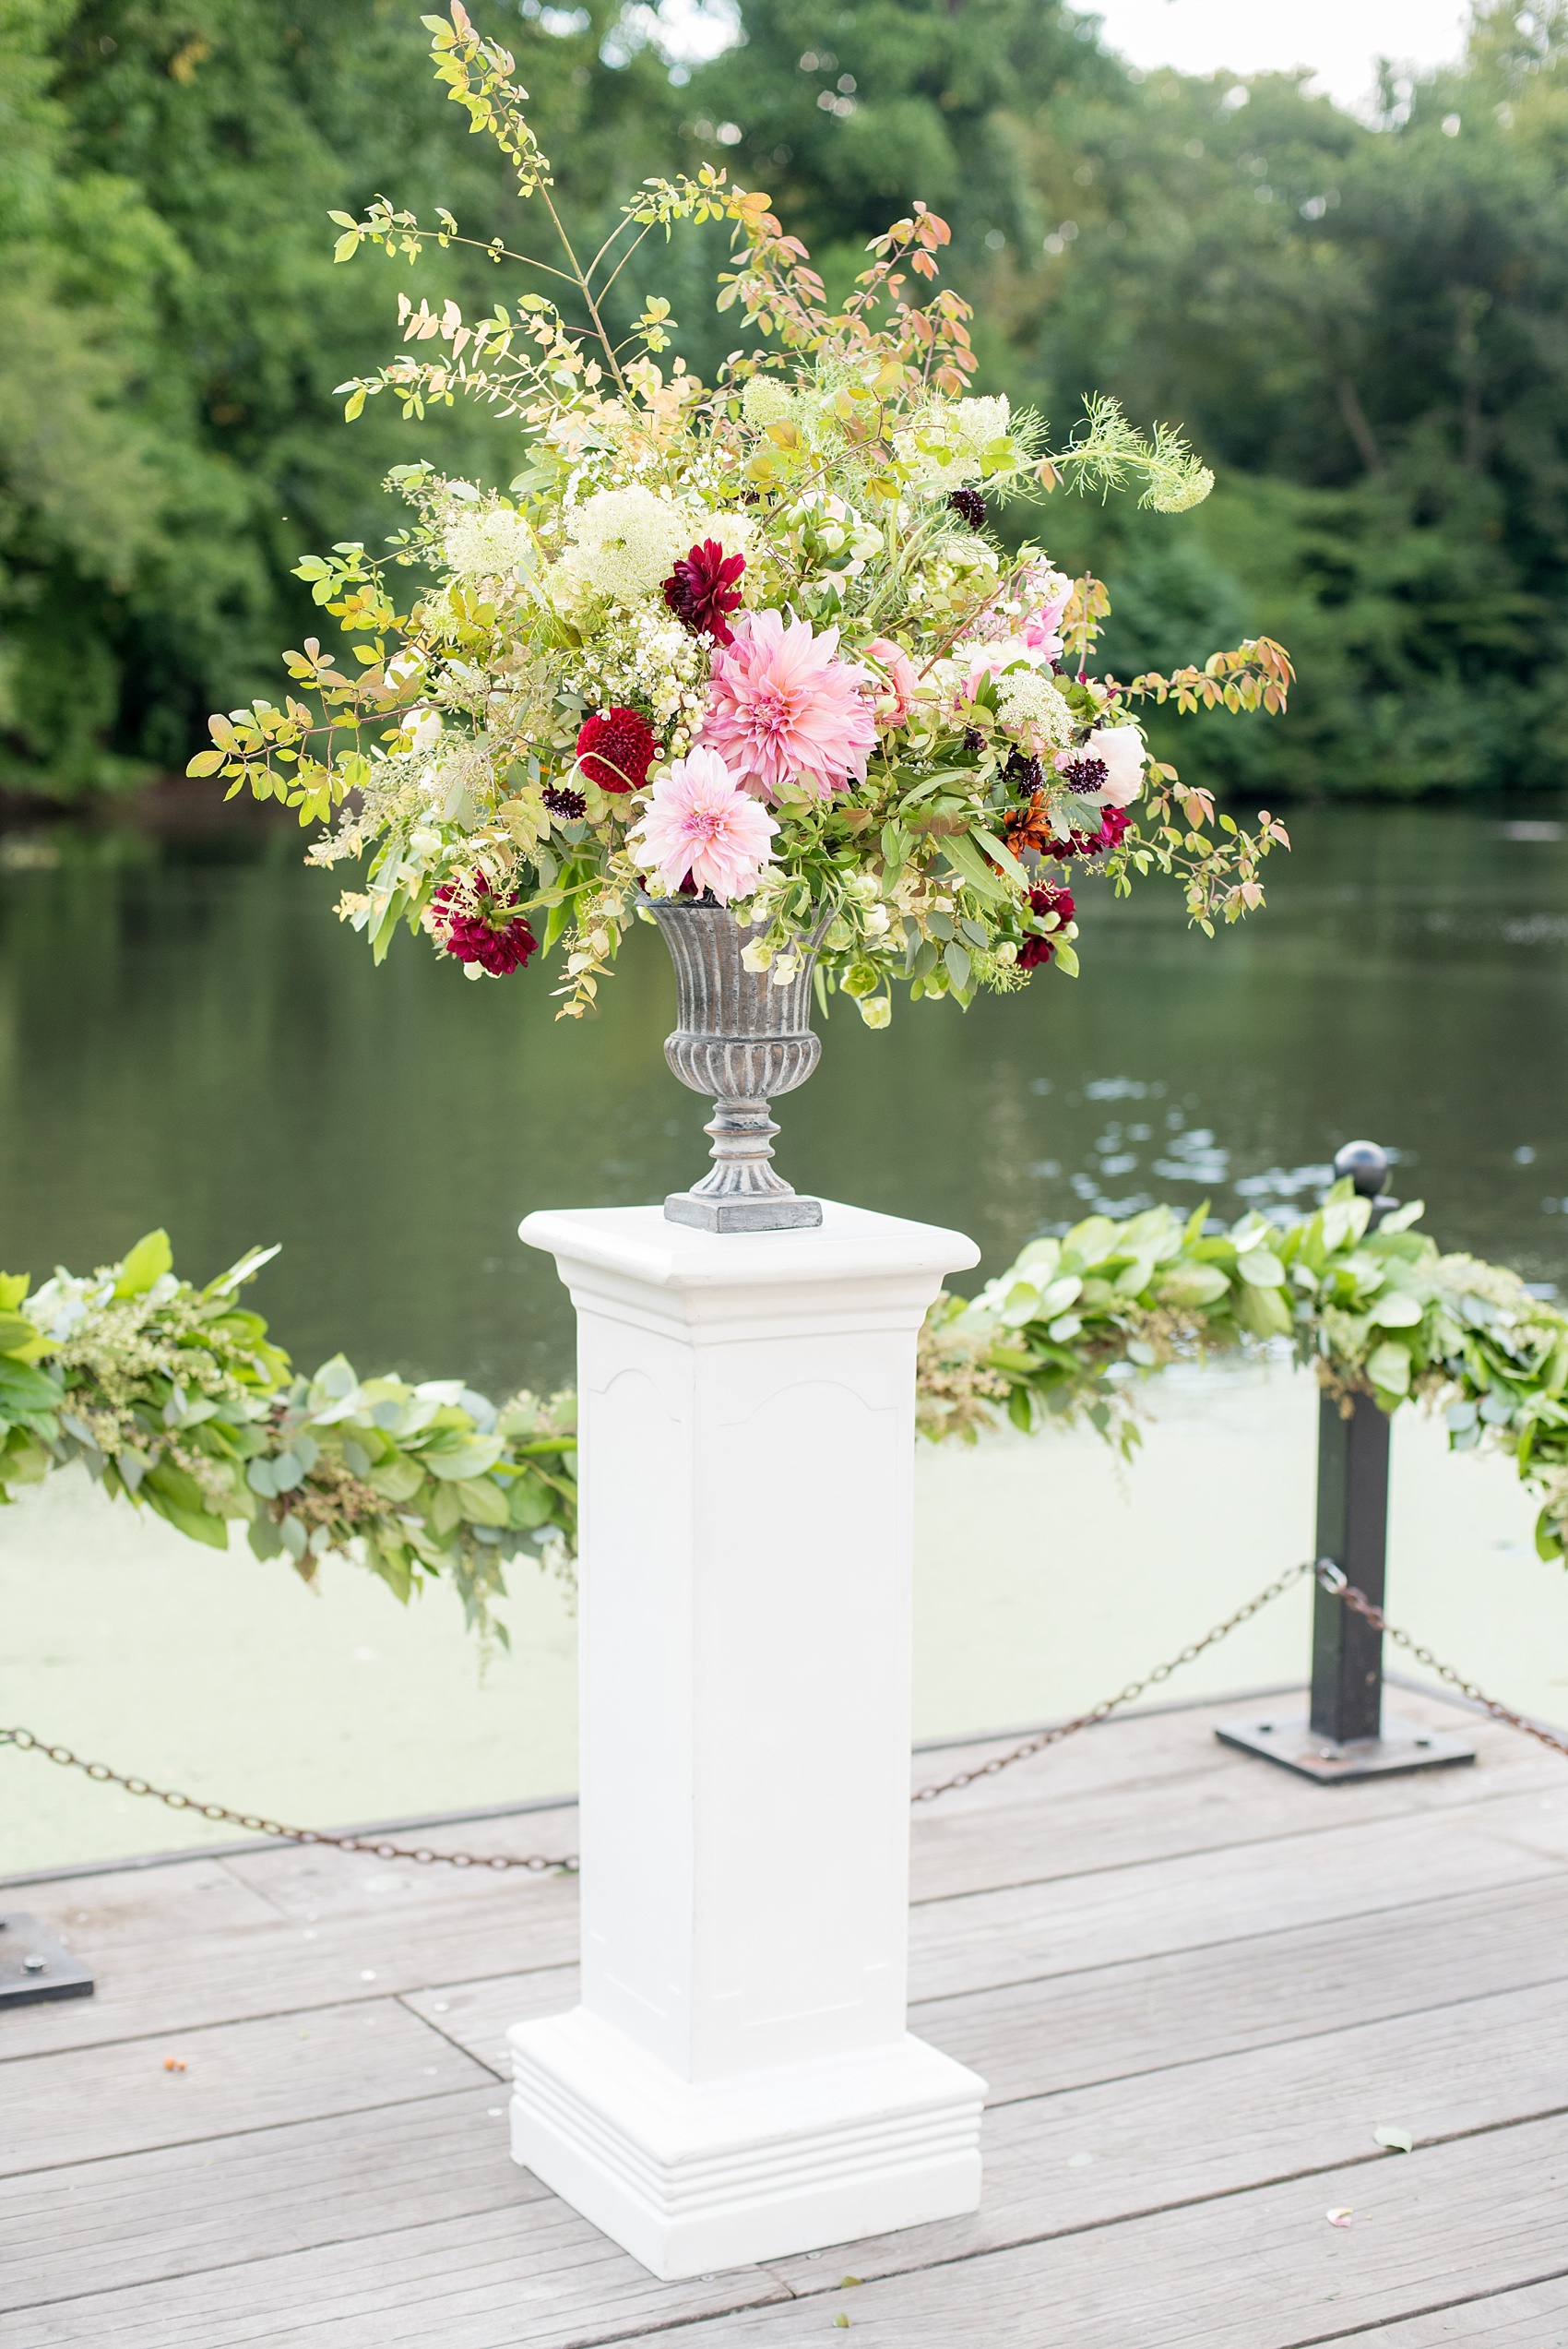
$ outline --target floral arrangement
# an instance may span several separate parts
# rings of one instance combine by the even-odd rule
[[[1316,1213],[1281,1227],[1253,1212],[1229,1231],[1206,1232],[1206,1203],[1184,1220],[1162,1205],[1121,1222],[1094,1215],[1058,1238],[1038,1238],[972,1302],[944,1296],[932,1309],[921,1336],[919,1415],[925,1434],[973,1436],[1002,1410],[1021,1428],[1085,1418],[1129,1458],[1140,1435],[1131,1395],[1136,1380],[1177,1359],[1192,1359],[1252,1340],[1291,1339],[1298,1358],[1347,1412],[1355,1394],[1370,1395],[1389,1413],[1412,1398],[1444,1412],[1451,1449],[1499,1447],[1515,1457],[1521,1479],[1542,1495],[1536,1545],[1544,1558],[1568,1556],[1568,1316],[1530,1293],[1515,1273],[1462,1254],[1443,1255],[1416,1226],[1423,1202],[1399,1207],[1371,1231],[1371,1202],[1339,1181]]]
[[[564,1567],[576,1538],[575,1412],[569,1394],[544,1404],[525,1392],[500,1408],[459,1381],[361,1380],[340,1354],[305,1380],[236,1294],[277,1250],[254,1250],[202,1290],[174,1277],[168,1236],[159,1230],[140,1241],[123,1260],[83,1279],[60,1270],[30,1297],[27,1277],[0,1274],[0,1497],[77,1459],[108,1492],[151,1508],[187,1537],[225,1549],[232,1522],[244,1522],[257,1556],[286,1556],[307,1582],[327,1555],[344,1556],[377,1573],[404,1602],[424,1579],[449,1575],[473,1627],[506,1641],[490,1603],[505,1593],[502,1562],[529,1545],[549,1566]]]
[[[916,998],[1016,988],[1043,968],[1076,972],[1074,872],[1174,876],[1204,931],[1262,905],[1261,860],[1288,835],[1266,812],[1249,834],[1148,753],[1138,717],[1145,703],[1283,711],[1292,671],[1282,648],[1262,637],[1171,677],[1091,673],[1107,590],[998,528],[1004,510],[1056,491],[1141,483],[1145,505],[1176,513],[1206,496],[1212,478],[1172,430],[1139,435],[1111,399],[1095,399],[1064,447],[1002,395],[970,396],[969,306],[933,282],[948,228],[922,204],[880,236],[844,307],[831,311],[804,246],[721,171],[646,183],[599,254],[584,267],[561,225],[510,56],[454,8],[430,18],[436,74],[561,234],[561,266],[514,254],[565,292],[529,292],[478,320],[399,296],[406,351],[374,376],[344,385],[349,418],[389,392],[410,418],[466,394],[523,427],[525,460],[503,495],[411,462],[388,477],[413,511],[384,562],[348,543],[298,566],[352,647],[342,664],[314,638],[286,659],[297,693],[211,719],[212,745],[190,764],[332,827],[309,853],[322,866],[369,854],[366,880],[339,907],[381,957],[402,922],[479,977],[507,975],[564,943],[563,1012],[584,1012],[647,900],[700,891],[749,926],[748,965],[787,980],[814,954],[819,1001],[838,990],[883,1028],[898,982]],[[604,297],[646,237],[708,221],[732,224],[733,265],[719,275],[719,307],[743,317],[748,337],[707,386],[672,357],[670,304],[653,297],[619,343],[605,324]],[[360,220],[338,213],[339,260],[374,246],[395,261],[464,240],[447,212],[433,232],[379,197]]]

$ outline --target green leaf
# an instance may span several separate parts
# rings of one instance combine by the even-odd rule
[[[510,1521],[507,1496],[493,1480],[481,1477],[458,1482],[455,1487],[463,1519],[469,1523],[499,1529],[507,1526]]]
[[[1411,1377],[1411,1357],[1406,1347],[1390,1341],[1376,1347],[1368,1357],[1365,1369],[1374,1387],[1387,1394],[1401,1397],[1408,1393]]]
[[[172,1265],[172,1246],[167,1233],[160,1228],[143,1237],[128,1253],[121,1265],[113,1294],[118,1300],[146,1294]]]
[[[1419,1324],[1423,1317],[1423,1308],[1419,1300],[1406,1291],[1393,1290],[1373,1300],[1368,1315],[1369,1321],[1386,1328],[1410,1328]]]

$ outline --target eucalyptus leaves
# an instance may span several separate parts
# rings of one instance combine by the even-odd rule
[[[26,1277],[0,1275],[0,1496],[78,1458],[107,1491],[152,1508],[186,1536],[223,1550],[234,1521],[244,1522],[258,1556],[286,1556],[307,1581],[328,1554],[343,1555],[376,1572],[403,1601],[425,1578],[451,1577],[472,1626],[506,1640],[490,1602],[504,1594],[503,1562],[522,1548],[564,1565],[576,1536],[574,1403],[568,1395],[547,1405],[524,1393],[500,1408],[457,1379],[411,1385],[389,1377],[362,1381],[340,1354],[308,1379],[293,1374],[288,1355],[268,1341],[264,1319],[235,1304],[235,1293],[276,1251],[254,1251],[201,1291],[174,1276],[167,1234],[152,1233],[121,1261],[83,1279],[60,1271],[30,1299]]]
[[[1060,1238],[1036,1239],[974,1302],[940,1298],[922,1334],[920,1413],[926,1434],[972,1436],[1000,1408],[1021,1428],[1085,1417],[1128,1456],[1139,1438],[1131,1387],[1164,1365],[1256,1340],[1289,1339],[1328,1392],[1341,1399],[1370,1392],[1388,1413],[1413,1398],[1443,1408],[1453,1449],[1491,1445],[1514,1455],[1521,1478],[1542,1496],[1536,1543],[1543,1557],[1568,1550],[1568,1317],[1530,1293],[1515,1273],[1464,1255],[1443,1255],[1417,1225],[1423,1203],[1408,1204],[1370,1232],[1371,1204],[1343,1180],[1315,1214],[1281,1228],[1253,1212],[1229,1231],[1206,1232],[1206,1206],[1184,1220],[1162,1206],[1121,1222],[1092,1216]]]

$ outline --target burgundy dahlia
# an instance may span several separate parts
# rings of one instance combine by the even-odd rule
[[[545,787],[541,794],[544,805],[553,814],[564,820],[572,821],[580,819],[586,812],[586,799],[584,794],[570,788],[552,785]]]
[[[721,543],[709,538],[692,546],[688,554],[676,562],[671,576],[662,585],[667,606],[691,632],[708,636],[720,648],[729,648],[734,640],[726,617],[740,608],[743,598],[737,583],[745,570],[745,557],[740,553],[726,557]]]
[[[1077,753],[1063,762],[1059,769],[1070,790],[1082,794],[1093,793],[1102,789],[1109,777],[1109,767],[1103,759],[1083,753]]]
[[[525,966],[539,945],[526,918],[515,912],[517,899],[495,900],[483,875],[474,876],[475,900],[491,901],[477,912],[459,910],[459,890],[446,884],[434,891],[434,907],[444,950],[465,963],[477,963],[493,975],[503,976]]]
[[[979,532],[986,527],[987,514],[984,499],[980,493],[971,487],[962,487],[952,491],[947,499],[948,507],[961,516],[973,531]]]
[[[1056,949],[1054,937],[1036,934],[1026,937],[1022,943],[1018,957],[1018,967],[1025,972],[1049,963]]]
[[[609,793],[624,793],[643,788],[649,766],[659,747],[659,740],[645,716],[634,708],[616,706],[607,712],[590,715],[580,729],[576,745],[580,771],[591,782]]]

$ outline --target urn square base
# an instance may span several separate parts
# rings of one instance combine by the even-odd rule
[[[688,1192],[668,1195],[663,1205],[666,1221],[711,1233],[731,1234],[819,1228],[823,1222],[822,1202],[788,1192],[770,1196],[717,1198]]]
[[[510,2030],[516,2083],[511,2104],[511,2154],[661,2279],[670,2281],[837,2244],[975,2210],[980,2194],[980,2135],[985,2084],[976,2074],[910,2034],[885,2045],[687,2082],[604,2020],[581,2009]]]

